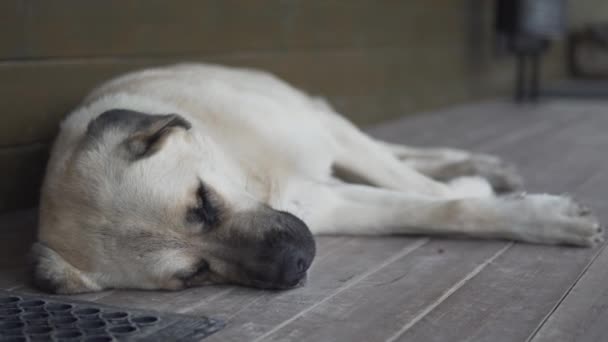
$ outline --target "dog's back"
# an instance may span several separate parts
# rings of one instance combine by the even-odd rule
[[[281,186],[277,182],[288,175],[298,174],[302,177],[320,180],[330,174],[331,156],[335,148],[335,138],[327,127],[327,120],[335,120],[330,108],[272,75],[261,71],[200,64],[182,64],[130,73],[105,83],[94,90],[83,102],[82,106],[70,114],[63,123],[60,132],[49,168],[51,175],[56,167],[63,170],[62,166],[76,143],[85,132],[87,126],[99,113],[118,108],[153,114],[177,113],[186,118],[192,125],[194,130],[210,143],[219,145],[222,151],[238,161],[240,168],[246,168],[252,179],[257,179],[263,182],[275,182],[274,186]],[[265,187],[269,184],[257,185],[252,182],[251,187]]]

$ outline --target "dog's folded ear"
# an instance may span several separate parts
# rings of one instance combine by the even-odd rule
[[[129,136],[125,142],[127,148],[134,158],[141,158],[154,153],[161,147],[164,140],[174,128],[178,128],[189,129],[191,126],[189,122],[182,117],[176,114],[169,114],[165,115],[149,115],[149,118],[140,124],[137,130]]]
[[[90,123],[87,129],[87,136],[94,141],[98,141],[103,138],[106,132],[111,131],[119,131],[127,134],[127,138],[124,140],[123,145],[128,153],[129,159],[137,159],[146,157],[158,151],[170,133],[179,128],[187,130],[191,128],[191,123],[178,114],[167,114],[163,115],[149,114],[123,109],[115,109],[104,112]]]
[[[67,294],[89,292],[102,290],[102,288],[82,272],[67,262],[55,251],[40,242],[33,243],[31,252],[32,272],[32,280],[35,286],[48,293]]]

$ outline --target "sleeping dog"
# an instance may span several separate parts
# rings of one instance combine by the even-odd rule
[[[446,148],[420,149],[379,141],[363,133],[321,99],[312,97],[267,73],[255,70],[188,64],[145,70],[113,79],[93,91],[63,122],[51,154],[41,195],[38,241],[33,245],[35,284],[48,291],[58,293],[78,293],[112,288],[179,289],[206,284],[229,283],[261,288],[284,289],[301,285],[315,254],[314,234],[378,235],[385,234],[462,235],[477,238],[509,239],[537,243],[589,246],[602,240],[600,225],[587,209],[566,197],[541,194],[496,196],[520,187],[520,179],[514,169],[495,157]]]

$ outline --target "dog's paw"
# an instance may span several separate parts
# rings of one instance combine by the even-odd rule
[[[592,246],[604,242],[603,231],[596,217],[592,215],[591,210],[568,197],[538,194],[532,195],[521,194],[505,197],[503,201],[510,202],[512,212],[521,226],[516,233],[525,241],[552,244],[565,244],[583,246]]]
[[[473,173],[487,179],[496,193],[504,193],[511,192],[523,189],[523,179],[514,165],[506,162],[499,158],[494,156],[482,154],[475,154],[470,158],[471,168],[473,169]]]

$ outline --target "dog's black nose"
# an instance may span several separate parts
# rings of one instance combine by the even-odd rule
[[[252,240],[244,240],[237,245],[245,252],[248,257],[241,260],[241,272],[247,276],[235,281],[262,288],[273,289],[288,289],[302,284],[306,277],[306,273],[313,261],[316,251],[315,241],[311,232],[303,221],[294,215],[287,212],[275,210],[269,207],[264,207],[253,215],[254,220],[251,224],[258,227],[258,233],[251,236]]]
[[[292,287],[298,285],[306,276],[306,272],[312,263],[315,256],[316,248],[313,236],[305,223],[295,216],[286,212],[280,212],[281,218],[279,221],[282,232],[283,230],[282,248],[278,260],[280,260],[278,283],[283,287]]]
[[[305,250],[299,249],[296,250],[292,249],[288,249],[284,252],[288,255],[284,255],[278,282],[282,287],[293,287],[299,284],[306,276],[306,272],[310,266],[315,255],[311,254]]]

